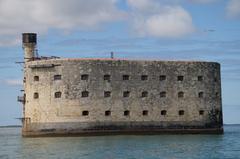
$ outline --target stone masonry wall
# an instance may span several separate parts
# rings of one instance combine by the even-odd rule
[[[84,128],[91,126],[107,123],[113,125],[119,123],[136,123],[149,125],[150,124],[166,127],[177,125],[188,126],[199,126],[222,127],[222,121],[220,64],[211,62],[157,61],[147,61],[107,59],[56,59],[52,60],[43,60],[28,62],[25,67],[25,86],[26,100],[24,113],[24,117],[30,119],[28,124],[32,125],[31,130],[49,128],[69,128],[74,129],[74,124],[78,123],[79,128],[85,124]],[[54,75],[60,75],[62,79],[54,80]],[[129,75],[129,80],[123,80],[123,75]],[[56,92],[61,94],[59,98],[54,97]],[[128,97],[123,97],[124,92],[130,96]],[[82,97],[82,95],[86,96],[86,90],[88,93],[88,97]],[[110,75],[104,79],[104,75]],[[64,123],[72,123],[71,126]],[[104,91],[106,96],[111,97],[104,97]]]

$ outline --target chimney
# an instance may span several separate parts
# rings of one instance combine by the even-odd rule
[[[24,61],[27,62],[34,60],[35,55],[35,51],[37,43],[37,34],[35,33],[23,33],[22,36],[22,44],[24,51]]]

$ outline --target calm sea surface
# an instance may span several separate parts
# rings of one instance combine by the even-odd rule
[[[89,137],[75,137],[29,138],[21,138],[21,128],[0,128],[0,159],[30,158],[31,159],[49,159],[54,158],[79,159],[156,159],[160,158],[167,159],[224,159],[240,159],[240,125],[227,125],[225,128],[225,135],[166,135],[144,136],[111,136]]]

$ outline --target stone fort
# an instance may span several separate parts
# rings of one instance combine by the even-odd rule
[[[37,57],[35,51],[38,36],[34,33],[23,33],[24,63],[24,95],[17,99],[23,103],[23,120],[22,135],[27,137],[32,136],[95,135],[130,134],[192,133],[198,133],[219,134],[223,133],[221,89],[220,64],[215,62],[189,61],[132,60],[111,58],[107,59],[83,58],[72,59],[51,57]]]

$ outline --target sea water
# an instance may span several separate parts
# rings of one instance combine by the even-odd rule
[[[55,137],[33,138],[21,138],[21,128],[0,128],[0,159],[13,159],[17,158],[36,159],[50,159],[54,158],[65,159],[160,159],[226,159],[240,159],[240,125],[226,125],[224,135],[150,135],[138,136],[130,135],[108,136],[82,137]]]

